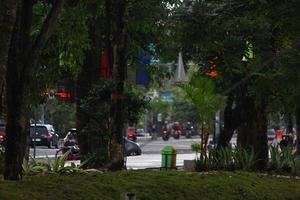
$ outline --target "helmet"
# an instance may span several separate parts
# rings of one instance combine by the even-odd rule
[[[66,132],[71,133],[77,133],[77,129],[75,128],[71,128]]]

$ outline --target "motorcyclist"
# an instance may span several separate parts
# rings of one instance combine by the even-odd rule
[[[192,127],[191,122],[187,122],[186,126],[185,127],[185,133],[186,137],[190,137],[192,134]]]
[[[169,134],[169,130],[168,130],[167,126],[163,126],[162,132],[164,133],[162,134]]]
[[[65,138],[64,139],[64,146],[73,146],[78,144],[77,134],[77,130],[74,128],[70,129],[69,129]]]
[[[181,127],[179,123],[180,122],[175,122],[173,127],[173,131],[181,131]]]
[[[191,122],[187,122],[186,127],[185,129],[188,130],[192,130],[192,127]]]
[[[179,137],[181,133],[181,127],[179,123],[180,122],[175,122],[173,126],[173,137],[177,139],[179,139]]]
[[[64,154],[69,151],[71,152],[68,155],[67,160],[78,160],[79,158],[80,151],[78,145],[78,133],[76,129],[74,128],[70,129],[69,129],[65,137],[63,142],[63,146],[57,153],[58,155],[58,152],[62,152]]]

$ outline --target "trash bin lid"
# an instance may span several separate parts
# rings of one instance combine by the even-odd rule
[[[165,154],[169,154],[176,153],[176,149],[172,146],[166,146],[162,149],[162,153]]]

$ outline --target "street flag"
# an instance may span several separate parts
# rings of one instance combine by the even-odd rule
[[[107,49],[103,49],[102,51],[101,62],[101,78],[106,79],[108,79],[110,75],[109,74],[109,64],[107,52]]]
[[[137,57],[137,62],[136,79],[136,84],[139,85],[145,85],[145,86],[149,84],[149,76],[148,67],[151,61],[151,56],[140,53]]]
[[[178,57],[178,62],[175,75],[175,82],[182,82],[186,81],[186,76],[183,63],[182,54],[180,51]]]

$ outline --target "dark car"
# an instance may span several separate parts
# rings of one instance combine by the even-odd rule
[[[125,139],[124,143],[125,141],[124,147],[125,145],[125,156],[132,156],[141,155],[142,153],[140,146],[136,143],[130,140],[126,139]]]
[[[34,147],[34,142],[35,144],[35,146],[48,146],[46,147],[51,148],[53,147],[58,148],[58,140],[59,138],[54,129],[52,125],[48,124],[37,124],[36,127],[33,123],[30,127],[30,143],[31,147]]]

